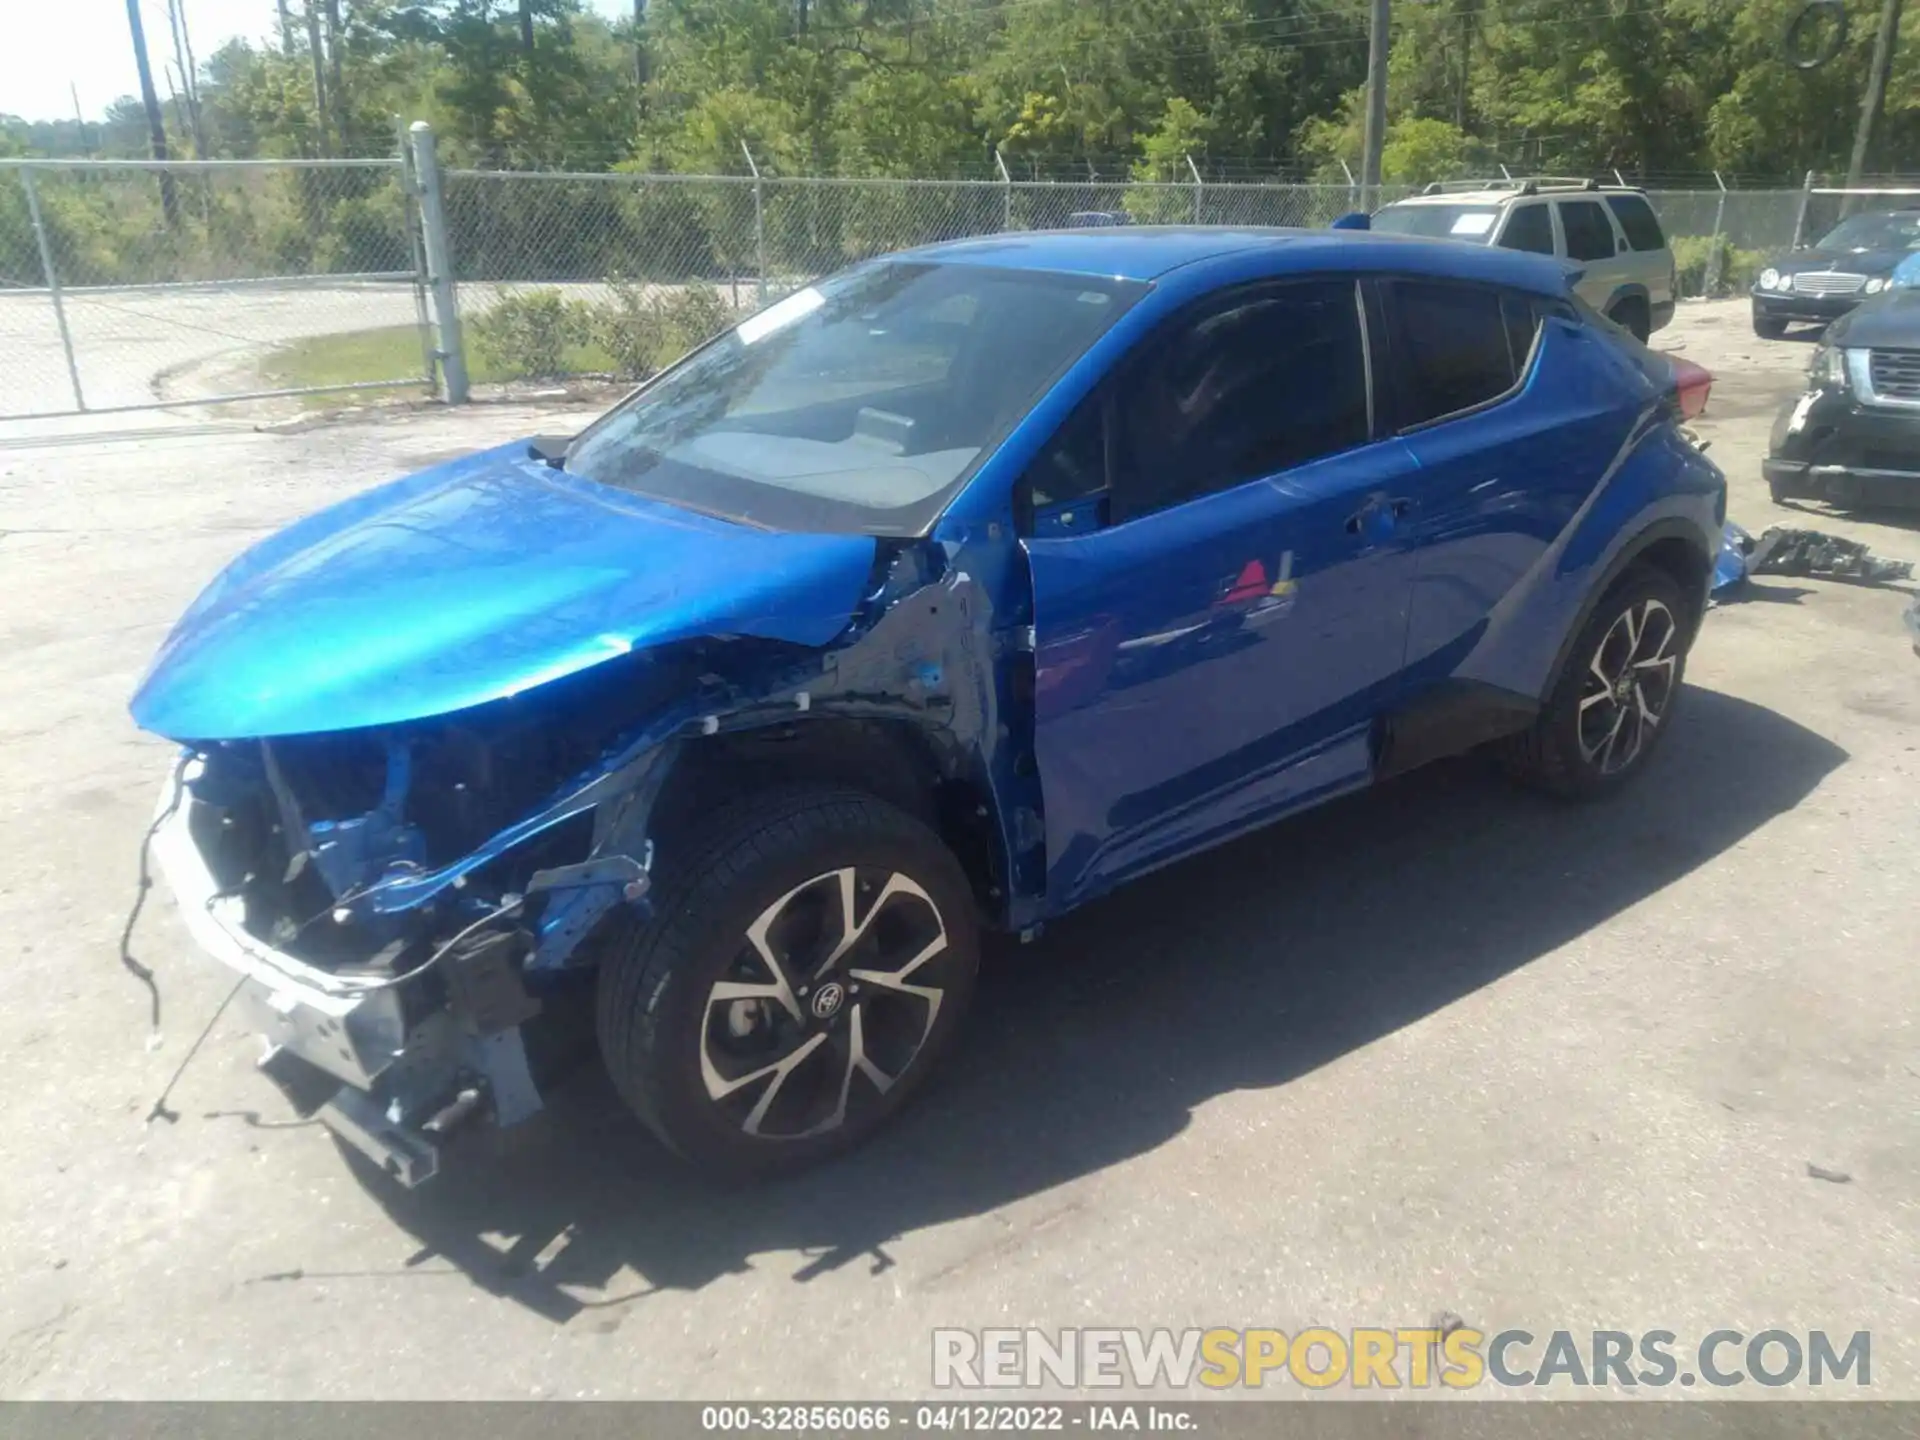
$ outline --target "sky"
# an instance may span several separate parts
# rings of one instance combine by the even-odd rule
[[[138,93],[124,0],[0,0],[0,11],[7,12],[8,43],[0,46],[0,112],[39,120],[73,115],[72,85],[77,88],[81,110],[89,121],[101,118],[106,106],[119,96]],[[277,28],[275,0],[184,0],[193,51],[200,62],[235,36],[257,41],[271,36]],[[162,65],[171,63],[173,53],[165,0],[141,0],[142,17],[157,88],[164,103],[168,93]],[[627,0],[588,0],[588,8],[613,17],[631,12]]]

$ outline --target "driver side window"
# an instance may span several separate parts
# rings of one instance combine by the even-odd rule
[[[1107,490],[1107,524],[1117,524],[1364,444],[1370,438],[1370,397],[1356,281],[1345,279],[1261,284],[1213,297],[1157,330],[1101,389],[1080,406],[1031,468],[1027,482],[1033,508],[1081,500]]]

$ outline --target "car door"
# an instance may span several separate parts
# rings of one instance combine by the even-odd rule
[[[1064,908],[1122,879],[1368,775],[1367,723],[1393,696],[1402,657],[1411,577],[1404,530],[1413,460],[1399,439],[1376,437],[1361,287],[1352,278],[1255,285],[1212,297],[1159,328],[1062,429],[1029,474],[1027,551],[1034,593],[1036,753],[1044,798],[1051,908]]]
[[[1406,538],[1416,547],[1406,654],[1406,701],[1416,711],[1426,690],[1463,677],[1498,686],[1503,677],[1487,657],[1499,654],[1502,626],[1526,621],[1514,600],[1602,478],[1632,418],[1577,381],[1586,371],[1575,351],[1598,342],[1573,321],[1565,303],[1490,286],[1423,278],[1380,281],[1385,354],[1393,383],[1385,396],[1395,426],[1419,464],[1417,509],[1411,514]]]
[[[1585,267],[1576,287],[1577,293],[1591,305],[1604,312],[1620,286],[1632,280],[1634,267],[1628,240],[1618,231],[1608,207],[1599,199],[1556,199],[1555,204],[1566,258]]]

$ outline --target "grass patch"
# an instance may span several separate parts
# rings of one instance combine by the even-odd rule
[[[299,388],[349,384],[382,379],[402,379],[423,374],[423,345],[419,329],[409,324],[309,337],[276,347],[260,363],[261,388]],[[566,345],[561,356],[561,375],[607,373],[617,369],[610,355],[593,343]],[[472,345],[467,346],[470,380],[481,385],[514,378]],[[311,396],[305,402],[313,405],[339,404],[337,396]]]

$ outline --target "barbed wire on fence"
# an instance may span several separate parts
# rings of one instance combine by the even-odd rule
[[[233,393],[424,383],[433,367],[416,196],[400,159],[354,161],[0,162],[0,386],[8,413],[175,403]],[[1083,225],[1130,223],[1321,228],[1360,203],[1354,186],[1287,179],[1223,179],[1195,163],[1191,179],[875,178],[440,169],[444,240],[479,381],[588,373],[640,377],[737,315],[855,261],[946,240]],[[1670,240],[1683,296],[1737,293],[1768,253],[1822,232],[1838,218],[1838,199],[1804,187],[1757,190],[1707,183],[1647,189]],[[1410,187],[1387,187],[1380,203],[1408,193]]]

